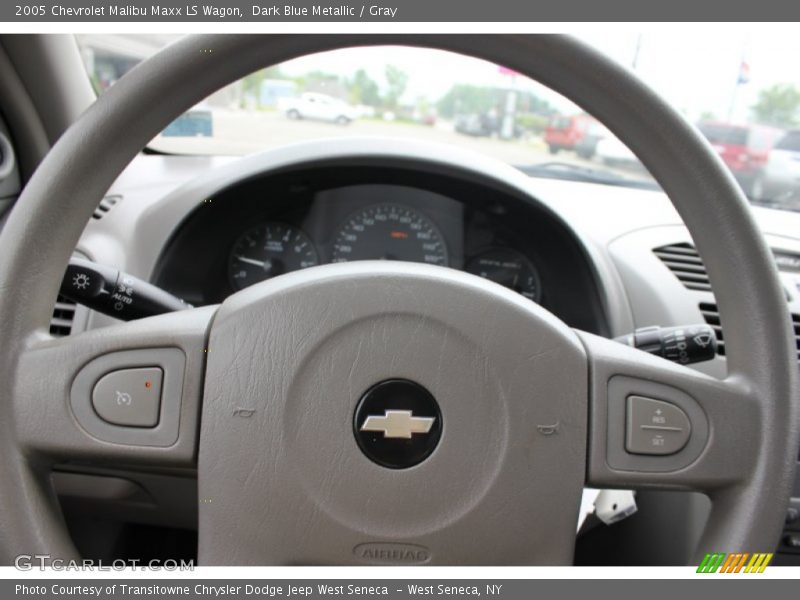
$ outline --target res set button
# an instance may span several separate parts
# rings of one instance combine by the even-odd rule
[[[626,451],[633,454],[654,455],[668,455],[676,453],[685,447],[690,437],[691,427],[689,419],[683,410],[674,404],[640,396],[632,395],[627,398],[626,423]]]
[[[111,424],[130,427],[154,427],[158,424],[160,408],[163,373],[162,369],[157,367],[147,367],[116,370],[105,375],[96,382],[92,394],[92,404],[99,417]]]

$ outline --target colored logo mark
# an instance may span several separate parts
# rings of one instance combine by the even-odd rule
[[[698,567],[696,573],[763,573],[773,558],[773,553],[707,553]]]

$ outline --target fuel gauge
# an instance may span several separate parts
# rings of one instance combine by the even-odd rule
[[[467,272],[493,281],[510,289],[535,302],[539,302],[541,297],[541,287],[539,275],[531,261],[521,253],[510,248],[492,248],[477,255],[470,260],[465,268]]]

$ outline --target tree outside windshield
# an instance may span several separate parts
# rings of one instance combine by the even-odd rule
[[[429,49],[381,47],[347,49],[304,57],[258,71],[210,96],[167,127],[149,146],[156,151],[184,154],[247,154],[304,140],[350,136],[390,136],[450,144],[484,153],[523,169],[533,176],[555,176],[623,185],[654,183],[635,155],[600,123],[554,92],[504,67],[471,58]],[[587,41],[637,73],[699,128],[754,204],[800,211],[800,78],[785,64],[793,46],[800,52],[800,41],[739,33],[723,36],[686,35],[678,45],[673,35],[643,34],[587,35]],[[77,35],[88,74],[97,93],[102,93],[137,63],[176,39],[175,35]]]

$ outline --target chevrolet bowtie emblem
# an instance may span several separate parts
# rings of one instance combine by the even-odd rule
[[[436,400],[428,390],[413,381],[402,379],[388,379],[373,385],[362,396],[353,416],[353,431],[357,444],[366,457],[383,467],[394,469],[406,469],[422,463],[434,452],[442,436],[443,417]]]
[[[383,438],[396,438],[411,439],[413,434],[425,434],[430,431],[435,421],[436,417],[414,417],[412,411],[398,410],[386,410],[384,416],[368,415],[360,429],[362,431],[383,432]]]

